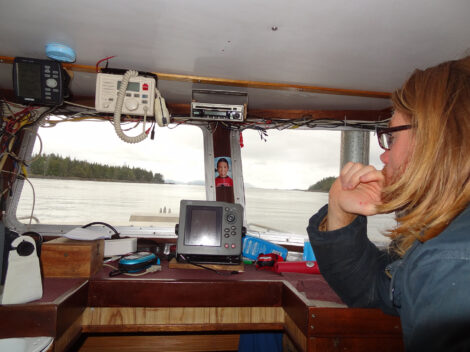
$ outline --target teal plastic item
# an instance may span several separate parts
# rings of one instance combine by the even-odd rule
[[[314,254],[313,249],[310,242],[309,241],[305,241],[304,244],[303,259],[301,260],[306,261],[316,261],[315,255]]]
[[[71,48],[65,45],[58,43],[48,43],[45,48],[46,52],[46,55],[50,58],[57,61],[64,62],[73,62],[76,60],[76,56],[75,51]]]
[[[243,249],[242,253],[243,257],[253,260],[257,259],[259,254],[268,254],[273,253],[281,256],[285,260],[287,256],[288,250],[281,246],[272,243],[266,240],[260,238],[247,235],[243,240]]]

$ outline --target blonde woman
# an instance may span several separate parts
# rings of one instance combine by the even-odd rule
[[[395,111],[388,128],[378,129],[379,144],[385,150],[380,159],[384,164],[383,170],[353,162],[345,165],[330,191],[328,204],[311,218],[307,229],[321,272],[330,285],[349,307],[377,307],[390,314],[400,315],[406,351],[439,351],[470,350],[470,224],[470,56],[459,60],[446,62],[425,70],[416,70],[400,89],[393,94],[392,100]],[[381,251],[367,239],[366,216],[395,211],[398,225],[387,234],[392,239],[389,251]]]

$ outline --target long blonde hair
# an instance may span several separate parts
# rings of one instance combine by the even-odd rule
[[[425,70],[416,70],[401,88],[392,94],[392,100],[395,110],[403,113],[409,118],[413,128],[414,148],[402,176],[391,185],[384,189],[383,196],[384,203],[380,210],[386,212],[397,211],[398,227],[388,232],[393,244],[392,249],[401,256],[407,251],[415,240],[424,242],[439,235],[448,225],[468,205],[470,198],[470,55],[460,60],[446,62]]]

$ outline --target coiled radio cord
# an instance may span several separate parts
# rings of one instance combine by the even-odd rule
[[[114,114],[114,126],[116,133],[120,139],[128,143],[139,143],[147,138],[146,130],[145,129],[147,114],[147,109],[145,106],[144,109],[143,131],[140,135],[133,137],[127,136],[123,131],[121,127],[121,113],[128,84],[130,78],[138,76],[138,72],[134,70],[128,70],[124,75],[118,93]]]

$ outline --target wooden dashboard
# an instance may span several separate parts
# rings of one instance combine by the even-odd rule
[[[104,267],[89,278],[47,278],[43,279],[44,291],[42,299],[28,304],[0,306],[0,337],[53,336],[55,340],[50,351],[109,351],[117,349],[121,351],[204,351],[237,350],[239,334],[249,332],[283,332],[285,351],[399,351],[403,348],[399,317],[388,316],[376,309],[347,308],[330,288],[320,275],[289,273],[278,274],[268,271],[257,270],[251,265],[246,265],[243,272],[236,275],[219,275],[208,270],[170,269],[167,262],[162,262],[162,271],[139,277],[120,276],[109,278],[110,268]]]

